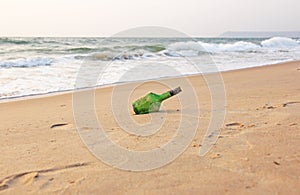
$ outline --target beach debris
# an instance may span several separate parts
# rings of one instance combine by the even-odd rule
[[[280,165],[280,163],[276,161],[273,161],[274,164],[278,166]]]
[[[147,114],[153,112],[158,112],[160,108],[162,102],[167,99],[181,92],[183,90],[179,87],[161,94],[156,94],[151,92],[149,93],[145,96],[133,102],[133,104],[132,104],[134,112],[138,115],[139,114]]]
[[[51,127],[51,129],[54,128],[62,126],[68,125],[68,123],[59,123],[51,125],[50,129]]]

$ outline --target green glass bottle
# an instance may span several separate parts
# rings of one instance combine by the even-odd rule
[[[132,105],[133,105],[133,109],[136,114],[146,114],[151,112],[155,112],[159,111],[160,106],[162,102],[163,101],[177,94],[182,91],[180,87],[178,87],[174,89],[166,92],[160,95],[150,92],[145,96],[135,101]]]

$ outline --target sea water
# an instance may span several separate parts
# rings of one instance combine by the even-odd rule
[[[300,59],[300,38],[275,37],[271,38],[153,38],[36,38],[12,38],[2,37],[0,41],[0,99],[10,98],[64,91],[75,89],[79,71],[83,69],[95,69],[99,76],[94,83],[82,85],[85,87],[92,87],[116,83],[154,79],[168,77],[175,77],[184,75],[203,74],[211,72],[225,71],[273,64]],[[89,70],[85,76],[89,78]]]

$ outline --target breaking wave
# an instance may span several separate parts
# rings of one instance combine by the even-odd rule
[[[263,47],[270,48],[279,48],[283,49],[284,48],[288,48],[299,47],[300,45],[299,41],[290,38],[282,37],[274,37],[267,40],[262,41],[261,44]]]
[[[19,59],[11,60],[1,61],[0,63],[0,67],[5,68],[24,68],[40,66],[49,66],[54,61],[50,58],[33,58],[29,59]]]
[[[259,52],[265,49],[271,48],[276,49],[282,49],[300,47],[300,42],[296,40],[290,38],[282,37],[274,37],[269,39],[261,41],[260,44],[249,42],[243,41],[239,41],[231,43],[208,43],[200,41],[196,42],[188,41],[190,42],[177,42],[169,45],[167,49],[168,50],[167,55],[173,56],[177,56],[179,54],[184,56],[188,56],[200,54],[204,52],[211,53],[235,52]]]
[[[13,38],[0,38],[0,44],[15,44],[19,45],[24,44],[29,44],[32,42],[25,40],[24,40],[20,38],[21,39]]]

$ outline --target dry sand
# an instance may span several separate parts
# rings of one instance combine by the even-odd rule
[[[0,145],[1,149],[0,166],[0,193],[16,194],[21,193],[58,193],[137,194],[194,194],[227,193],[242,194],[246,193],[257,194],[300,194],[300,61],[282,64],[239,70],[222,73],[226,90],[227,101],[226,108],[226,117],[218,141],[203,158],[198,155],[202,140],[209,123],[211,102],[209,91],[201,75],[188,78],[197,93],[200,110],[199,123],[196,135],[186,151],[174,161],[169,164],[158,169],[142,172],[123,171],[105,164],[92,155],[80,138],[73,118],[72,97],[71,93],[46,97],[0,103]],[[123,131],[116,121],[111,108],[112,86],[96,90],[96,111],[101,124],[111,138],[117,143],[130,150],[145,150],[158,147],[172,138],[178,126],[180,112],[186,107],[180,108],[179,98],[172,98],[164,103],[164,110],[154,115],[165,119],[165,123],[159,132],[152,136],[144,137],[130,135]],[[146,93],[150,88],[157,92],[162,92],[168,88],[158,82],[152,81],[140,85],[130,97],[130,101]],[[149,122],[151,118],[147,115],[140,116],[132,115],[131,107],[126,105],[133,120],[143,124]],[[180,78],[170,80],[180,85]]]

